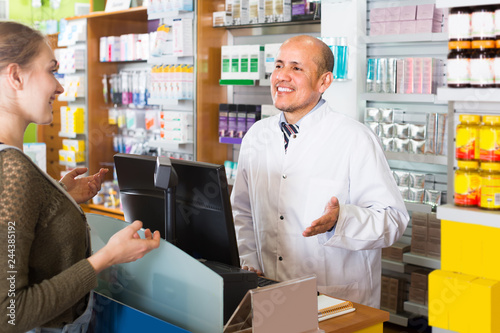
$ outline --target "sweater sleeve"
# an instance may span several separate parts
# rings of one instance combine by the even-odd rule
[[[0,254],[0,299],[1,315],[0,332],[23,332],[48,322],[73,306],[98,284],[95,271],[86,259],[80,260],[58,274],[39,283],[30,284],[30,263],[31,249],[37,229],[43,227],[41,222],[43,218],[42,209],[46,203],[42,186],[47,186],[46,180],[30,162],[22,154],[12,149],[0,151],[0,244],[4,244]],[[70,242],[72,236],[60,235],[67,238]]]

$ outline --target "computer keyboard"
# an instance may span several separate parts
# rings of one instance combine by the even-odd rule
[[[257,281],[258,288],[259,287],[263,287],[274,284],[278,283],[280,282],[275,280],[269,279],[267,278],[262,276],[258,276]]]

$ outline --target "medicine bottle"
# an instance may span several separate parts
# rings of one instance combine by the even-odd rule
[[[480,159],[481,161],[496,162],[500,162],[500,116],[496,115],[484,115],[482,118],[483,122],[479,128],[479,141]]]
[[[449,41],[449,52],[447,58],[447,86],[451,88],[463,88],[470,87],[470,53],[471,41]],[[499,62],[500,64],[500,57]]]
[[[500,208],[500,163],[488,162],[482,162],[480,168],[480,194],[479,207],[486,209],[499,210]]]
[[[478,206],[479,202],[480,181],[481,181],[478,167],[479,163],[476,161],[457,161],[458,168],[455,172],[454,192],[454,203],[458,206]]]
[[[450,41],[456,41],[471,40],[471,33],[470,29],[471,21],[471,9],[468,7],[457,7],[453,8],[450,8],[449,12],[448,21],[448,32]]]
[[[495,6],[490,5],[488,6],[481,6],[471,7],[471,36],[472,40],[486,40],[495,39]]]
[[[472,50],[470,58],[470,84],[472,88],[491,88],[495,86],[493,66],[494,60],[496,55],[495,46],[496,45],[494,40],[475,40],[471,42]]]
[[[456,132],[456,159],[461,160],[479,160],[479,125],[481,119],[479,115],[462,114],[459,117],[460,124],[457,125]]]

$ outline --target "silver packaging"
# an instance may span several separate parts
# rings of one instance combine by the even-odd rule
[[[394,58],[390,58],[388,59],[387,68],[387,75],[388,81],[387,79],[386,93],[396,93],[396,59]]]
[[[430,113],[426,115],[426,125],[427,129],[426,132],[427,134],[425,148],[425,153],[428,154],[432,154],[432,155],[436,154],[436,146],[437,124],[437,114],[435,113]]]
[[[385,93],[387,92],[386,89],[388,78],[388,73],[387,58],[382,58],[379,60],[380,66],[380,79],[377,78],[377,84],[379,84],[379,87],[378,92]]]
[[[379,122],[381,117],[380,112],[378,108],[368,107],[367,107],[365,111],[365,123],[368,122]]]
[[[398,186],[399,189],[402,196],[404,200],[408,200],[409,196],[409,188],[405,186]]]
[[[370,59],[367,59],[367,67],[366,86],[366,92],[374,92],[375,72],[377,59],[372,58],[368,58]]]
[[[418,188],[423,189],[425,186],[425,182],[426,174],[422,173],[419,173],[413,172],[411,173],[410,174],[410,186],[414,188]]]
[[[447,114],[443,113],[439,113],[438,115],[437,113],[437,126],[436,147],[436,155],[447,155]]]
[[[404,186],[408,187],[410,183],[409,178],[409,171],[395,170],[394,169],[393,174],[396,180],[396,182],[398,186]]]
[[[381,136],[385,138],[390,138],[394,137],[394,124],[390,123],[385,123],[381,124]]]
[[[426,125],[424,124],[411,124],[410,127],[410,138],[416,140],[424,140],[426,135]]]
[[[399,108],[392,108],[393,112],[393,122],[396,123],[405,123],[405,109]]]
[[[380,136],[380,124],[377,122],[365,122],[365,125],[371,129],[377,136]]]
[[[404,153],[408,153],[409,151],[409,139],[404,139],[396,138],[394,139],[393,150],[395,152]]]
[[[380,108],[381,115],[381,119],[380,122],[385,123],[393,123],[394,121],[394,116],[393,109],[391,108]]]
[[[394,133],[394,137],[396,137],[402,139],[407,139],[409,138],[410,124],[406,123],[395,123]]]
[[[434,206],[441,205],[441,196],[442,192],[438,190],[425,189],[424,203],[426,204]]]
[[[387,72],[387,59],[385,58],[379,58],[377,62],[376,73],[375,87],[374,92],[378,93],[383,92],[383,86]]]
[[[416,188],[410,187],[408,193],[408,200],[412,202],[419,203],[424,203],[424,199],[425,191],[423,188]]]
[[[425,140],[415,140],[411,139],[410,142],[410,147],[409,152],[415,154],[424,154],[425,152]]]
[[[382,137],[381,140],[383,150],[388,152],[392,152],[393,148],[393,143],[394,139],[392,138],[388,138]]]

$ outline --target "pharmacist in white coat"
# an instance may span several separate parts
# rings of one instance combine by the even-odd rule
[[[280,281],[316,274],[319,292],[375,307],[380,305],[381,261],[381,248],[390,246],[403,234],[409,219],[403,200],[376,136],[364,125],[335,111],[320,97],[332,82],[333,54],[324,43],[310,36],[297,36],[286,41],[279,50],[271,80],[271,91],[274,104],[282,113],[255,123],[244,137],[239,156],[238,171],[231,198],[241,262],[243,267]],[[299,126],[296,135],[294,126]]]

